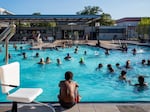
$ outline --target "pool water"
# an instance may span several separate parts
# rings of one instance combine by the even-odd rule
[[[134,87],[129,85],[128,83],[118,81],[118,76],[120,75],[121,69],[116,68],[115,64],[119,62],[123,70],[126,61],[130,59],[132,68],[133,69],[127,70],[127,79],[131,80],[133,84],[137,83],[137,78],[139,74],[145,75],[145,81],[150,84],[150,66],[145,66],[141,65],[141,60],[146,58],[146,60],[150,59],[150,48],[148,47],[141,46],[129,45],[128,52],[124,53],[118,50],[110,50],[110,55],[106,56],[105,53],[105,49],[93,47],[85,45],[79,46],[79,50],[77,54],[74,53],[75,45],[71,48],[64,48],[66,49],[59,48],[59,50],[52,50],[48,49],[44,50],[27,50],[30,46],[26,44],[19,44],[17,52],[13,47],[13,45],[9,45],[9,52],[12,56],[8,63],[17,61],[20,62],[21,68],[21,87],[39,87],[43,89],[43,93],[36,100],[48,102],[49,101],[53,102],[58,101],[57,96],[59,92],[59,88],[58,85],[59,81],[64,79],[64,75],[66,71],[72,71],[74,75],[74,79],[79,85],[79,92],[82,97],[81,102],[118,102],[123,101],[127,102],[132,101],[150,101],[150,89],[142,91],[135,91]],[[41,65],[37,64],[41,58],[46,59],[47,55],[53,61],[49,64]],[[2,52],[0,52],[0,65],[4,65],[5,48],[1,46]],[[109,73],[107,69],[107,64],[111,64],[115,71],[113,74]],[[5,95],[0,92],[0,102],[8,102]],[[67,61],[63,59],[67,54],[69,52],[72,57],[72,61]],[[103,68],[100,70],[95,70],[99,63],[103,63]],[[79,61],[81,57],[84,58],[85,64],[80,66]],[[59,67],[56,61],[57,57],[61,59],[62,63]],[[135,55],[132,54],[132,48],[137,48],[137,54]],[[19,55],[26,51],[27,59],[23,59],[23,55]],[[38,51],[39,57],[35,59],[35,55]],[[88,51],[86,55],[84,55],[84,50]],[[18,49],[22,45],[23,50]],[[95,55],[96,52],[99,55]]]

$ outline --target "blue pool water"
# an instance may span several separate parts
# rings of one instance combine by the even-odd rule
[[[115,64],[119,62],[123,69],[123,67],[127,59],[131,60],[132,69],[127,70],[127,77],[133,84],[137,83],[138,74],[142,74],[146,76],[145,81],[150,84],[150,66],[142,66],[141,63],[142,58],[147,60],[150,59],[150,48],[148,47],[130,45],[127,53],[123,53],[118,50],[111,50],[109,56],[104,55],[105,50],[101,48],[92,47],[84,45],[79,46],[78,54],[75,54],[74,51],[75,47],[63,49],[59,48],[59,50],[49,50],[51,49],[43,50],[27,50],[31,46],[24,44],[19,44],[17,52],[14,50],[13,45],[9,45],[9,51],[12,57],[9,61],[9,63],[17,61],[20,62],[21,68],[21,87],[39,87],[43,89],[43,93],[39,96],[37,100],[42,101],[58,101],[57,96],[59,92],[59,88],[58,85],[59,81],[64,79],[64,74],[67,70],[74,72],[74,80],[79,83],[79,92],[82,97],[82,102],[105,102],[118,101],[116,102],[123,101],[150,101],[150,89],[143,91],[139,92],[135,91],[133,86],[131,86],[127,83],[123,83],[118,81],[118,77],[120,74],[120,70],[116,68]],[[42,56],[45,60],[48,55],[53,62],[49,64],[41,65],[37,64]],[[0,54],[0,65],[4,64],[4,60],[5,49],[1,44],[2,51]],[[114,68],[115,72],[114,74],[110,74],[107,70],[107,64],[112,64],[113,68]],[[0,92],[0,102],[8,102],[5,95]],[[68,52],[73,57],[71,61],[65,61],[64,58],[67,54]],[[103,63],[103,68],[98,71],[95,70],[99,63]],[[82,56],[85,61],[85,65],[79,65],[79,61]],[[137,55],[133,56],[131,51],[133,48],[137,48]],[[20,55],[22,52],[26,52],[28,58],[26,60]],[[60,58],[62,62],[62,65],[58,66],[56,62],[56,58]],[[40,54],[39,58],[34,57],[37,52]],[[23,46],[23,50],[19,50],[19,46]],[[87,51],[87,55],[83,55],[85,50]],[[99,53],[99,55],[95,55],[95,51]]]

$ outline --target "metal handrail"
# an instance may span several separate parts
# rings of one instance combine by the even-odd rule
[[[5,64],[9,64],[8,63],[9,58],[8,53],[9,55],[8,50],[8,44],[11,37],[15,34],[16,30],[16,26],[13,22],[10,26],[10,32],[5,38],[5,43],[6,49],[5,60]]]
[[[8,26],[0,35],[0,42],[4,40],[10,32],[11,30],[10,26]]]

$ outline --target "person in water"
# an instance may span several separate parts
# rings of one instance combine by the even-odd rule
[[[109,49],[106,49],[105,51],[105,55],[109,55],[110,53],[109,54]]]
[[[78,47],[77,45],[74,51],[74,53],[78,53]]]
[[[23,55],[23,59],[27,59],[27,56],[25,52],[23,52],[22,55]]]
[[[137,51],[135,48],[132,50],[133,55],[136,55]]]
[[[96,69],[96,70],[100,70],[103,66],[103,64],[99,63],[97,68]]]
[[[111,64],[109,64],[108,63],[107,68],[110,73],[114,73],[114,69],[113,69]]]
[[[148,86],[148,85],[145,81],[144,76],[140,75],[139,77],[138,75],[138,83],[134,84],[133,83],[132,85],[130,80],[129,83],[131,86],[135,86],[138,91],[142,91],[146,89]]]
[[[71,60],[71,57],[69,53],[67,53],[67,56],[63,59],[67,60]]]
[[[130,62],[131,64],[130,60],[127,60],[126,63],[125,67],[126,69],[130,69],[131,67]]]
[[[87,51],[85,49],[84,54],[85,55],[87,55]]]
[[[39,63],[38,61],[38,64],[45,64],[44,58],[41,58]]]
[[[127,72],[123,70],[122,69],[120,76],[119,75],[119,80],[127,82],[126,75]]]
[[[78,89],[79,85],[75,82],[73,80],[73,73],[71,71],[67,71],[65,74],[65,80],[60,81],[59,83],[60,91],[58,96],[59,102],[60,103],[62,107],[66,108],[70,108],[80,101],[80,96],[78,92]]]
[[[61,58],[57,58],[57,64],[60,65],[62,64],[61,60],[59,59]]]
[[[147,60],[147,65],[150,66],[150,60]]]
[[[116,68],[121,69],[120,64],[118,63],[116,63]]]
[[[139,76],[138,79],[138,83],[133,86],[135,86],[144,87],[149,85],[146,83],[145,82],[144,76]]]
[[[146,60],[144,58],[141,62],[142,65],[146,65]]]
[[[37,52],[35,56],[37,59],[39,57],[39,53]]]
[[[82,59],[81,57],[79,63],[81,64],[85,64],[84,61],[83,57]]]
[[[46,59],[45,63],[48,64],[51,62],[50,58],[48,57],[46,57]]]

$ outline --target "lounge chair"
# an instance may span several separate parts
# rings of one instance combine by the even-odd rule
[[[1,66],[0,69],[0,80],[1,84],[2,92],[7,94],[7,99],[13,101],[12,110],[12,112],[17,112],[17,102],[28,103],[34,102],[33,101],[34,99],[41,94],[43,90],[40,88],[18,88],[15,92],[11,92],[12,89],[14,89],[20,85],[20,64],[17,62],[13,62],[13,63]]]

